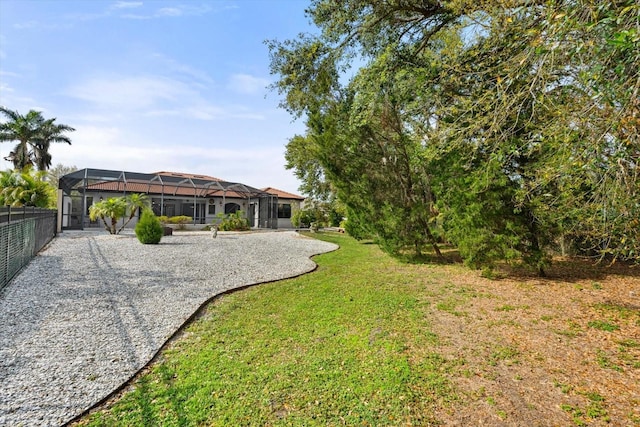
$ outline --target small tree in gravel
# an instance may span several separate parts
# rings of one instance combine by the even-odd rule
[[[126,226],[134,217],[138,211],[141,211],[149,206],[148,198],[145,194],[134,193],[125,197],[125,201],[129,212],[129,216],[127,220],[123,224],[118,231],[118,233],[123,230]]]
[[[146,195],[134,193],[125,197],[109,198],[93,204],[89,209],[90,220],[94,221],[98,219],[102,220],[106,230],[113,234],[119,234],[134,217],[138,210],[142,209],[148,206],[148,199]],[[127,219],[120,228],[116,228],[119,220],[129,215]]]
[[[152,210],[147,208],[142,211],[142,215],[135,227],[135,233],[139,241],[144,244],[158,244],[163,236],[163,228],[158,217],[156,217]]]
[[[89,209],[89,215],[91,220],[95,222],[98,218],[102,220],[106,230],[111,234],[117,234],[117,221],[126,214],[127,205],[124,198],[109,198],[96,203],[94,203]]]

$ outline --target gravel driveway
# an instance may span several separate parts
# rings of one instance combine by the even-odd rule
[[[292,277],[313,270],[316,264],[309,257],[336,249],[336,245],[302,237],[294,232],[267,232],[243,234],[220,234],[214,240],[209,233],[193,232],[164,237],[160,245],[141,245],[133,235],[111,236],[103,233],[65,231],[31,262],[0,294],[0,426],[55,426],[63,424],[113,391],[145,365],[165,342],[203,303],[223,291],[252,284]]]

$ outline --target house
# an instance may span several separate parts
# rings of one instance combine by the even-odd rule
[[[277,220],[277,228],[292,228],[294,227],[291,221],[292,213],[303,208],[305,198],[301,196],[281,190],[271,187],[262,188],[262,191],[277,196],[278,203]]]
[[[191,217],[194,225],[209,224],[218,219],[217,215],[221,213],[228,214],[240,211],[248,218],[251,228],[267,228],[271,229],[291,227],[291,209],[299,208],[304,198],[300,196],[271,188],[261,190],[241,183],[228,182],[213,176],[162,171],[153,173],[143,173],[95,169],[82,169],[66,175],[60,178],[58,199],[59,231],[66,229],[82,229],[103,226],[96,221],[91,221],[89,217],[89,208],[98,201],[112,197],[118,197],[133,193],[143,193],[148,195],[153,210],[156,215],[174,216],[183,215]],[[134,218],[129,225],[133,227],[136,222]],[[283,197],[280,204],[279,195]]]

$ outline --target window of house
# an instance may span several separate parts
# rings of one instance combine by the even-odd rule
[[[159,198],[152,198],[152,209],[154,213],[156,216],[160,216],[161,214],[161,199]]]
[[[86,214],[87,216],[90,215],[90,207],[94,204],[93,201],[93,197],[91,196],[87,196],[86,199],[86,208],[87,206]]]
[[[168,216],[169,217],[175,216],[175,213],[176,209],[175,204],[170,204],[166,203],[164,207],[164,215]]]
[[[278,204],[278,218],[291,218],[291,204]]]
[[[235,203],[226,203],[225,206],[225,214],[232,214],[240,210],[240,205],[239,205]]]

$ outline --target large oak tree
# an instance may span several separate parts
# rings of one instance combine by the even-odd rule
[[[308,135],[293,137],[287,151],[287,162],[308,185],[321,178],[326,188],[334,189],[359,224],[378,235],[380,243],[394,253],[443,238],[457,245],[468,263],[483,267],[501,259],[522,260],[543,272],[553,249],[637,260],[640,243],[640,198],[638,174],[640,158],[640,5],[633,1],[546,1],[314,0],[307,12],[320,31],[318,35],[302,35],[297,39],[270,43],[272,71],[280,77],[274,86],[284,97],[281,105],[296,116],[307,116]]]

